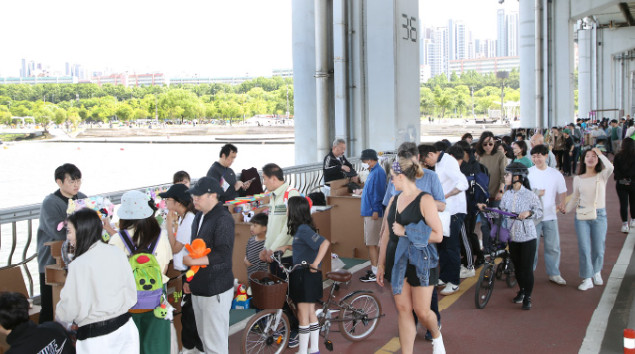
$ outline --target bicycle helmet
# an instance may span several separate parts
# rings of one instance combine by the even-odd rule
[[[528,176],[528,168],[523,164],[519,162],[512,162],[507,166],[505,170],[513,176],[517,176],[526,177]]]
[[[507,166],[505,170],[513,176],[518,176],[519,178],[511,184],[518,183],[524,184],[524,182],[527,178],[528,174],[528,168],[523,164],[519,162],[512,162]]]

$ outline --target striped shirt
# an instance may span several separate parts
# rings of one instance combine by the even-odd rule
[[[252,264],[247,267],[247,272],[248,278],[253,273],[260,270],[265,271],[268,269],[267,263],[264,262],[259,259],[259,254],[263,249],[265,240],[260,241],[256,240],[256,236],[252,236],[248,241],[246,248],[246,256],[247,260]]]

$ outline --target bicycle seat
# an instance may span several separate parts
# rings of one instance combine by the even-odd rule
[[[332,271],[327,273],[326,275],[327,279],[333,280],[335,282],[339,282],[344,283],[350,281],[352,277],[352,275],[349,271],[345,270],[335,270],[337,271]]]

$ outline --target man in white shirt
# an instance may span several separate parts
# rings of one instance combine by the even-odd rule
[[[549,280],[559,285],[566,285],[566,281],[562,277],[559,270],[560,256],[560,244],[557,217],[557,210],[564,210],[564,206],[567,189],[564,178],[559,171],[551,167],[547,166],[546,162],[549,150],[545,145],[537,145],[531,149],[531,155],[534,166],[530,168],[528,176],[532,190],[539,196],[543,205],[543,218],[537,223],[536,228],[537,234],[544,236],[544,253],[546,270]],[[534,262],[534,271],[537,265],[539,247],[536,247],[536,254]],[[558,204],[555,203],[557,198]]]
[[[461,258],[460,253],[460,242],[461,232],[464,228],[464,219],[467,212],[467,205],[465,193],[469,186],[467,179],[460,169],[458,161],[452,156],[443,152],[445,145],[442,141],[434,144],[433,151],[426,151],[423,145],[419,147],[421,163],[430,168],[434,168],[442,185],[443,191],[446,201],[445,211],[451,215],[450,232],[449,237],[444,237],[442,242],[438,246],[440,271],[439,280],[440,285],[445,284],[445,288],[440,293],[444,295],[451,295],[459,290]]]

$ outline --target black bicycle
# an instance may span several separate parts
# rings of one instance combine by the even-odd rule
[[[500,279],[505,278],[506,283],[510,288],[515,286],[517,282],[513,266],[507,246],[509,239],[509,231],[502,226],[503,222],[503,215],[515,220],[518,215],[493,208],[485,208],[484,214],[487,218],[492,231],[492,237],[489,254],[485,261],[475,288],[475,306],[479,309],[484,309],[491,297],[496,279]],[[501,261],[497,264],[496,259],[500,257]]]

